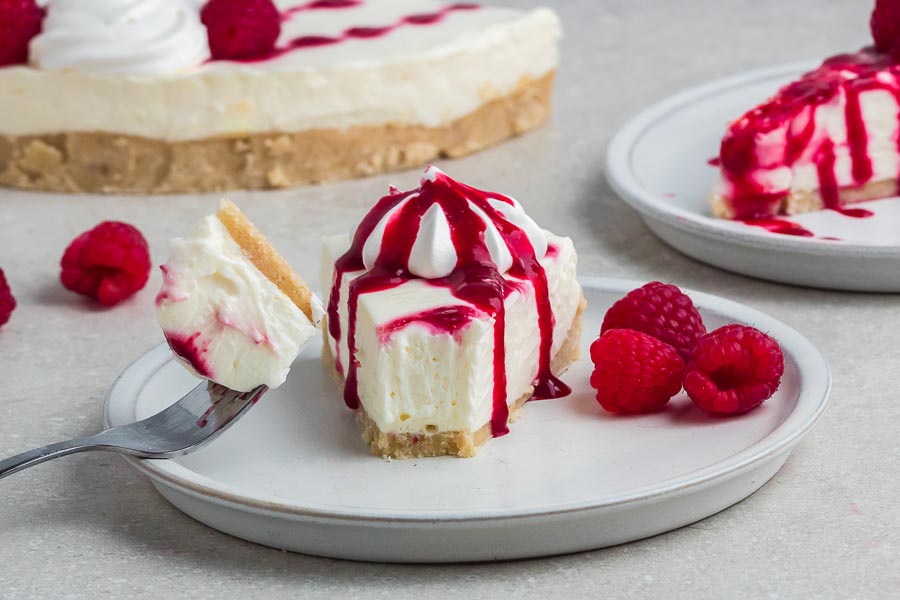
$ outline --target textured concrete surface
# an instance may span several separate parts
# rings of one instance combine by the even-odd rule
[[[896,297],[799,289],[750,280],[695,263],[660,244],[605,184],[600,165],[607,139],[634,111],[685,87],[751,68],[817,57],[867,44],[868,0],[643,0],[567,0],[556,3],[567,29],[555,116],[541,131],[468,159],[442,165],[460,178],[521,197],[537,221],[575,238],[584,274],[663,279],[734,298],[773,314],[806,334],[827,353],[836,374],[832,408],[772,482],[743,503],[691,527],[626,546],[575,555],[511,563],[442,567],[357,564],[284,553],[230,538],[184,517],[155,493],[149,483],[114,455],[78,455],[39,467],[0,482],[0,597],[7,598],[195,598],[478,597],[516,597],[865,598],[900,597],[900,482],[900,411],[895,392],[900,386],[896,335],[900,322]],[[57,262],[68,240],[104,218],[134,222],[146,233],[157,261],[164,259],[165,241],[212,208],[215,197],[125,198],[45,197],[0,191],[0,260],[21,303],[12,320],[0,333],[0,455],[97,430],[104,393],[120,369],[160,340],[150,307],[158,275],[137,298],[111,311],[97,309],[62,290],[57,281]],[[282,193],[233,195],[307,277],[315,276],[320,235],[347,231],[390,180],[411,186],[418,174],[404,174]]]

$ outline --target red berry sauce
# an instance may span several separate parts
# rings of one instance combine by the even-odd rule
[[[199,342],[200,332],[189,336],[172,332],[165,332],[166,340],[172,351],[179,357],[190,364],[198,374],[208,379],[213,379],[214,375],[211,366],[204,356],[208,350],[208,345],[204,345]]]
[[[563,397],[571,390],[552,374],[550,366],[554,322],[546,275],[527,237],[490,204],[489,199],[513,204],[508,197],[475,189],[438,172],[433,181],[425,179],[419,189],[397,193],[381,198],[359,225],[349,250],[336,261],[328,308],[329,334],[337,343],[343,335],[338,311],[342,282],[347,273],[364,270],[363,249],[366,241],[385,215],[406,200],[385,227],[383,244],[374,267],[349,284],[347,343],[351,360],[345,369],[336,358],[338,370],[346,373],[344,400],[349,407],[355,409],[359,406],[357,371],[359,364],[355,357],[356,314],[360,295],[393,288],[417,277],[409,272],[409,259],[423,215],[435,204],[442,209],[450,226],[451,236],[458,259],[456,267],[448,277],[429,280],[429,284],[446,288],[456,297],[471,305],[471,309],[456,307],[429,311],[407,317],[387,326],[387,334],[413,321],[420,321],[436,330],[454,333],[478,313],[494,317],[493,395],[492,432],[495,437],[507,434],[508,409],[505,358],[505,299],[519,285],[506,279],[498,270],[492,259],[484,238],[485,222],[469,206],[470,201],[490,218],[505,242],[513,258],[509,276],[529,281],[535,290],[540,338],[539,362],[533,399]]]
[[[298,37],[276,47],[267,55],[242,60],[239,62],[260,62],[274,59],[293,51],[338,44],[350,40],[360,40],[380,38],[404,26],[425,26],[439,23],[450,13],[458,11],[468,11],[480,8],[479,4],[469,3],[458,3],[445,6],[434,12],[408,15],[393,23],[380,26],[357,25],[346,29],[339,35],[334,36],[314,35],[306,35]],[[318,0],[297,6],[282,12],[282,21],[288,21],[299,13],[311,10],[336,10],[353,8],[363,4],[363,0]]]

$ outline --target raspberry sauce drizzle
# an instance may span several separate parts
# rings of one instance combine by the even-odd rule
[[[893,64],[888,55],[868,47],[857,53],[830,57],[821,66],[781,89],[772,99],[750,111],[732,124],[722,142],[720,160],[722,176],[726,183],[726,195],[737,220],[747,220],[775,215],[781,212],[782,201],[791,191],[790,187],[773,181],[790,181],[795,163],[801,159],[815,166],[824,207],[841,211],[841,189],[861,187],[877,178],[869,150],[870,135],[866,128],[861,99],[861,93],[876,90],[888,92],[900,103],[900,66]],[[843,119],[846,130],[846,142],[836,146],[830,135],[825,118],[819,116],[819,108],[833,105],[833,99],[843,94]],[[839,157],[848,156],[850,165],[849,182],[838,176],[835,167]],[[791,177],[774,176],[777,171],[786,168],[791,170]],[[778,143],[779,135],[783,135],[784,143]],[[900,179],[900,172],[890,176]]]
[[[490,194],[455,181],[439,172],[433,180],[424,180],[420,189],[383,197],[362,221],[347,252],[336,261],[328,308],[329,333],[336,343],[342,338],[338,309],[343,280],[346,273],[364,269],[363,247],[379,223],[396,208],[385,226],[383,239],[391,242],[382,244],[374,267],[350,283],[347,301],[348,309],[347,345],[351,362],[346,367],[344,400],[353,410],[359,406],[355,333],[359,296],[365,293],[393,288],[414,277],[407,268],[422,217],[431,206],[438,205],[446,216],[457,257],[456,267],[448,277],[429,280],[429,284],[446,288],[455,296],[494,318],[493,399],[491,429],[495,437],[508,433],[508,418],[505,341],[505,298],[519,285],[506,279],[494,263],[485,241],[486,224],[470,206],[475,206],[491,219],[514,259],[508,275],[530,282],[535,292],[540,337],[538,373],[534,383],[536,399],[561,397],[569,393],[570,389],[551,373],[550,358],[554,323],[546,275],[527,237],[490,204],[489,200],[514,203],[500,194]],[[451,311],[438,312],[432,311],[404,318],[404,322],[421,321],[453,333],[462,326],[459,313]]]
[[[457,3],[445,6],[435,12],[408,15],[391,24],[380,26],[356,26],[345,29],[340,35],[333,36],[317,35],[304,35],[290,40],[283,45],[277,46],[264,56],[238,60],[237,62],[254,63],[275,59],[296,50],[313,48],[338,44],[350,40],[372,39],[382,37],[404,26],[422,26],[435,24],[441,21],[451,12],[476,10],[481,6],[473,3]],[[362,5],[361,1],[322,0],[297,6],[282,13],[282,21],[288,21],[298,13],[316,9],[346,9]]]
[[[173,353],[183,360],[190,364],[196,373],[208,379],[212,379],[214,374],[211,365],[207,362],[203,356],[207,351],[208,347],[201,347],[199,340],[200,332],[189,336],[172,332],[165,332],[165,337],[168,344]]]

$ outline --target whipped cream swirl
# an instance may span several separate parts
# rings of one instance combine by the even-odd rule
[[[210,57],[206,28],[200,22],[199,8],[190,0],[51,0],[48,4],[42,33],[33,39],[30,46],[31,61],[39,68],[53,70],[72,70],[95,73],[144,75],[178,73],[198,66]]]
[[[408,259],[407,269],[413,275],[427,279],[436,279],[449,276],[458,266],[460,249],[455,246],[452,224],[447,211],[456,212],[462,208],[471,212],[484,223],[483,241],[492,261],[500,273],[506,273],[513,266],[514,258],[510,246],[498,227],[498,220],[502,219],[517,228],[529,241],[537,259],[541,259],[547,254],[548,242],[545,233],[525,212],[521,205],[513,198],[496,194],[492,197],[472,194],[477,190],[463,186],[433,166],[426,170],[420,190],[409,195],[384,214],[363,245],[362,257],[365,268],[370,271],[377,265],[383,249],[401,241],[391,239],[392,224],[408,203],[425,201],[427,208],[421,215]],[[432,197],[428,184],[444,186],[452,191],[455,201],[451,206]]]

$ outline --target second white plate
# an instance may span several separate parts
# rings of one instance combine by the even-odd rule
[[[299,358],[286,385],[269,393],[229,431],[196,453],[175,459],[154,461],[130,459],[176,507],[200,521],[235,536],[282,549],[332,557],[389,562],[479,561],[533,557],[598,548],[654,535],[705,518],[747,497],[771,478],[825,409],[832,381],[824,358],[803,336],[769,316],[730,301],[701,293],[691,293],[710,329],[728,322],[750,323],[772,334],[784,348],[786,369],[781,388],[773,398],[748,415],[732,419],[710,418],[681,394],[659,414],[628,418],[616,417],[599,409],[588,381],[592,366],[587,350],[610,304],[641,282],[617,280],[587,280],[585,290],[589,304],[584,316],[583,356],[564,377],[574,393],[565,399],[529,403],[506,437],[491,440],[472,460],[447,457],[390,462],[371,456],[361,440],[359,428],[321,364],[318,344],[312,344]],[[128,367],[108,394],[105,420],[111,426],[132,422],[161,410],[197,384],[173,359],[163,344]]]
[[[655,105],[630,120],[610,141],[606,162],[607,179],[615,191],[641,214],[649,228],[666,243],[692,257],[718,267],[759,278],[799,285],[861,291],[900,292],[900,199],[881,200],[856,205],[874,212],[871,218],[853,218],[829,210],[789,218],[813,234],[810,238],[775,234],[758,227],[712,218],[707,200],[714,181],[715,170],[706,162],[718,154],[719,144],[729,122],[772,95],[780,87],[817,65],[803,63],[756,71],[697,87]]]

